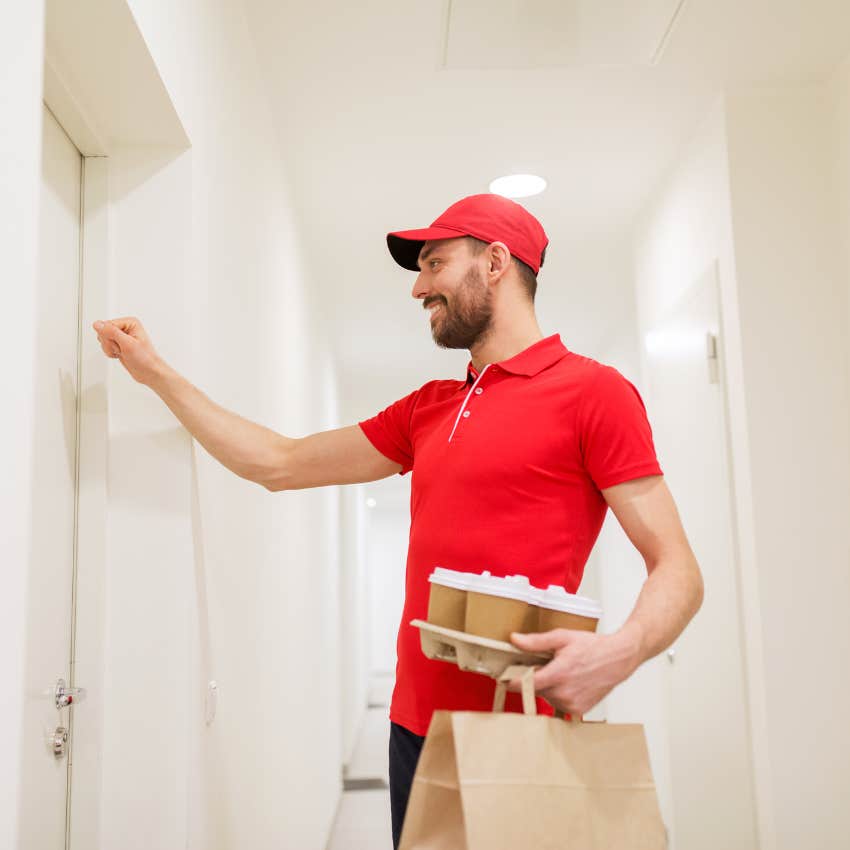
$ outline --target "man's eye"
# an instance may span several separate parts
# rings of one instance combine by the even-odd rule
[[[436,260],[435,260],[428,261],[433,269],[434,265],[438,263],[440,261]]]

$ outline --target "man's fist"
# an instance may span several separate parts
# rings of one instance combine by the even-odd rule
[[[140,321],[132,316],[104,321],[97,321],[92,324],[97,334],[100,345],[105,354],[111,358],[118,359],[136,381],[143,384],[148,384],[154,376],[157,368],[162,362],[156,352]]]

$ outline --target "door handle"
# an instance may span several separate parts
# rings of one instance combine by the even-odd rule
[[[55,693],[55,700],[57,709],[61,709],[86,699],[86,690],[83,688],[68,688],[64,679],[60,678],[57,682]]]

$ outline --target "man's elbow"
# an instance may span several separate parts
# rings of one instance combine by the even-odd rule
[[[277,472],[267,477],[266,477],[259,482],[270,492],[281,492],[289,489],[293,489],[289,478],[281,472]]]
[[[693,599],[693,616],[699,611],[703,604],[705,592],[704,583],[702,572],[696,559],[692,553],[691,558],[691,575]]]
[[[295,450],[297,440],[288,439],[286,443],[276,451],[274,456],[257,481],[270,492],[278,492],[297,488],[294,472],[296,463]]]
[[[702,571],[690,546],[682,545],[668,550],[663,557],[659,557],[655,562],[647,562],[647,572],[652,573],[658,566],[663,566],[665,573],[676,586],[680,602],[687,611],[689,622],[700,609],[703,603],[705,590]]]

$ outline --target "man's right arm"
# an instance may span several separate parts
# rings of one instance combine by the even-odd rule
[[[274,491],[373,481],[398,473],[402,468],[400,464],[386,457],[373,446],[358,425],[318,433],[302,438],[290,438],[220,407],[159,357],[139,320],[132,316],[104,323],[96,323],[95,328],[104,353],[112,359],[118,359],[136,381],[153,389],[190,433],[212,456],[237,475]]]
[[[399,472],[402,466],[377,451],[357,424],[300,438],[290,438],[244,418],[221,407],[169,366],[163,364],[149,384],[187,429],[209,453],[237,475],[260,484],[272,492],[378,480]]]

